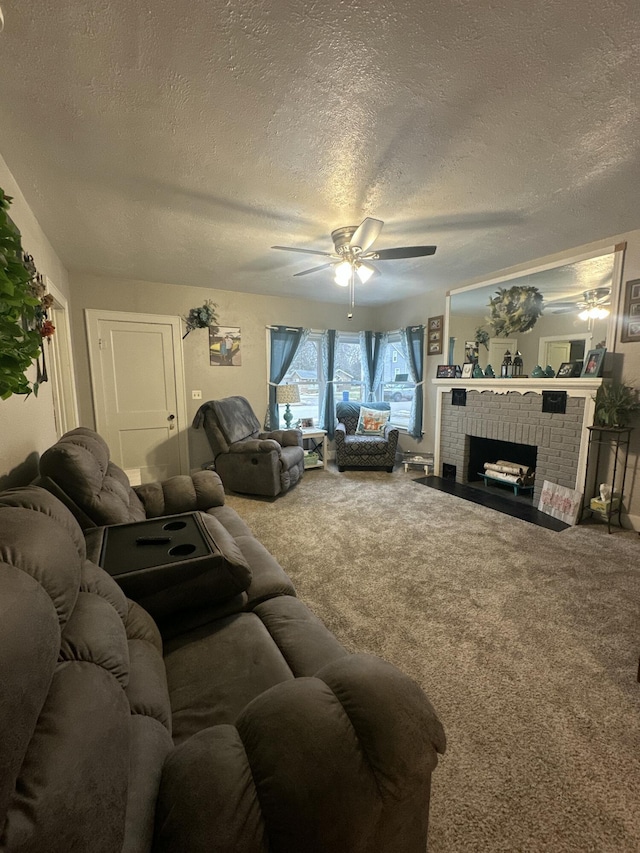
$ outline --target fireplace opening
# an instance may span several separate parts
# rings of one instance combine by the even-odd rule
[[[501,461],[507,461],[520,467],[524,471],[535,472],[537,457],[537,446],[469,436],[469,463],[467,471],[467,484],[484,488],[487,487],[500,489],[500,494],[518,501],[533,502],[533,477],[516,477],[508,473],[509,480],[503,481],[499,479],[502,475],[485,468],[485,463],[495,464]],[[483,472],[493,478],[487,480],[482,476]],[[516,479],[523,482],[509,482]]]

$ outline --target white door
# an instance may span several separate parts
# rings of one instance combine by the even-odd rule
[[[540,363],[543,368],[549,365],[557,372],[561,364],[570,361],[571,345],[570,341],[551,341],[546,344],[545,357]]]
[[[517,350],[517,339],[503,338],[490,338],[489,344],[488,362],[492,367],[496,376],[500,376],[500,367],[504,359],[505,353],[507,350],[510,352],[512,360]]]
[[[97,430],[109,444],[113,461],[131,474],[131,479],[139,477],[140,483],[160,480],[189,471],[181,335],[181,321],[175,317],[134,314],[87,309],[85,313],[89,343],[91,377]]]

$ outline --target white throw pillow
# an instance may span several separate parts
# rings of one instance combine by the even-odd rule
[[[383,435],[385,427],[390,415],[390,411],[373,409],[362,406],[360,412],[358,423],[356,430],[356,434],[361,435]]]

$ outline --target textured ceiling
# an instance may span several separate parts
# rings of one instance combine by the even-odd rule
[[[0,151],[67,268],[149,280],[343,302],[346,296],[326,271],[296,279],[292,274],[315,264],[304,256],[271,251],[272,244],[331,250],[330,230],[373,216],[386,222],[375,248],[437,243],[439,251],[431,258],[380,263],[382,277],[358,289],[358,302],[376,304],[455,286],[468,279],[640,227],[640,132],[639,121],[640,4],[635,0],[551,0],[533,5],[527,0],[380,0],[376,3],[332,0],[322,2],[211,0],[61,0],[46,4],[32,0],[1,0],[6,22],[0,41]]]

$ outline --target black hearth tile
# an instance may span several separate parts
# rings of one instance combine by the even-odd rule
[[[461,498],[541,527],[556,531],[566,530],[570,525],[536,509],[530,504],[515,501],[494,492],[487,491],[438,477],[433,476],[416,478],[414,482],[448,493]]]

